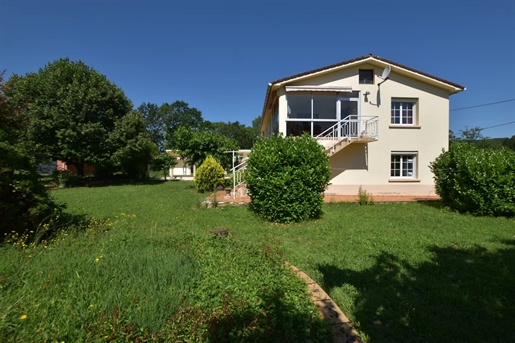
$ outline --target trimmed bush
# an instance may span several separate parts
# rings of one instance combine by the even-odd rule
[[[197,190],[202,193],[212,191],[219,185],[224,185],[224,170],[220,164],[211,156],[208,156],[197,170],[194,179]]]
[[[267,220],[277,222],[296,222],[319,217],[321,213],[321,209],[323,202],[323,193],[329,183],[331,173],[328,156],[321,145],[307,133],[299,137],[289,137],[275,136],[264,138],[260,138],[254,146],[249,156],[245,179],[251,199],[250,209]]]
[[[505,149],[478,149],[466,142],[454,142],[448,151],[444,152],[429,166],[434,174],[436,190],[446,205],[461,212],[466,212],[476,215],[501,216],[515,216],[515,152]]]

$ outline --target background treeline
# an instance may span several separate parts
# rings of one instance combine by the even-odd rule
[[[454,134],[452,130],[449,131],[449,143],[458,142],[465,142],[469,143],[478,148],[482,148],[499,149],[503,147],[513,150],[515,150],[515,134],[510,138],[491,138],[483,135],[482,133],[483,129],[476,127],[465,127],[465,129],[459,131],[459,135]]]
[[[136,109],[121,89],[97,71],[82,62],[61,58],[46,65],[37,71],[21,75],[13,74],[4,82],[5,72],[0,73],[0,218],[0,234],[9,231],[26,232],[62,208],[53,201],[40,181],[36,166],[59,160],[76,168],[78,178],[84,177],[86,167],[93,168],[95,177],[127,177],[132,179],[148,177],[149,164],[160,170],[165,170],[176,163],[176,159],[164,153],[166,149],[171,149],[191,166],[199,166],[208,155],[213,155],[227,170],[232,163],[231,156],[226,151],[251,148],[258,135],[259,117],[254,120],[251,128],[237,122],[211,122],[203,119],[201,111],[182,101],[160,104],[144,103]]]

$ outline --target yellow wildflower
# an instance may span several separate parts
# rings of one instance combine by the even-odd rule
[[[95,261],[97,263],[101,260],[98,258],[96,258]]]
[[[25,320],[27,317],[27,315],[25,314],[21,316],[20,315],[20,320]]]

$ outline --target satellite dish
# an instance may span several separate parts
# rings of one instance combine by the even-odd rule
[[[381,78],[384,80],[377,85],[379,86],[385,82],[389,79],[389,77],[391,70],[391,66],[388,65],[383,71]]]
[[[384,80],[387,79],[391,71],[391,66],[387,66],[383,71],[381,78]]]

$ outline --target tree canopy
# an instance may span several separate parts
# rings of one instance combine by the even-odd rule
[[[164,152],[166,148],[175,149],[175,133],[180,126],[191,127],[189,128],[198,129],[202,126],[204,122],[201,111],[193,107],[190,108],[188,103],[179,100],[172,103],[164,103],[160,106],[152,103],[143,103],[138,107],[138,111],[142,116],[153,143],[157,145],[160,152]]]
[[[466,126],[464,130],[459,130],[461,136],[456,136],[452,130],[449,130],[449,143],[458,142],[467,142],[473,145],[478,148],[485,149],[499,149],[503,146],[510,147],[509,143],[509,139],[505,138],[491,138],[483,135],[482,132],[484,130],[479,127],[470,127]]]
[[[2,73],[0,73],[0,212],[2,216],[0,223],[0,241],[4,238],[4,234],[14,231],[19,234],[33,230],[44,218],[61,209],[61,206],[55,203],[48,194],[44,186],[40,183],[33,157],[27,150],[27,146],[20,136],[28,122],[21,108],[15,106],[5,94]]]
[[[226,170],[232,167],[232,155],[226,152],[228,151],[237,150],[239,149],[237,141],[234,140],[216,132],[204,130],[195,130],[189,127],[182,126],[178,128],[175,134],[176,148],[181,158],[191,165],[200,166],[205,159],[211,154],[222,166]]]
[[[148,132],[150,140],[156,145],[160,152],[164,152],[165,136],[165,127],[163,119],[161,114],[157,105],[152,103],[142,103],[137,109],[141,116]]]
[[[108,140],[108,144],[111,150],[110,154],[111,158],[109,162],[115,169],[120,170],[126,175],[138,177],[145,177],[147,166],[151,161],[152,156],[158,154],[157,149],[150,139],[141,115],[136,111],[131,111],[115,123],[115,128],[110,134]]]
[[[249,127],[236,121],[237,122],[205,122],[204,127],[206,130],[213,131],[222,135],[229,138],[236,140],[238,144],[241,149],[251,149],[257,139],[259,135],[259,131],[253,127]]]
[[[75,62],[65,59],[59,59],[43,67],[36,73],[29,73],[23,76],[13,75],[7,83],[11,98],[18,107],[22,107],[29,118],[28,127],[26,131],[26,139],[31,142],[34,152],[39,159],[43,160],[47,159],[62,160],[77,167],[79,175],[83,175],[83,169],[84,163],[95,164],[105,164],[109,158],[110,148],[107,143],[111,132],[115,130],[116,122],[125,116],[131,110],[132,105],[121,89],[111,82],[103,75],[88,66],[81,61]]]

